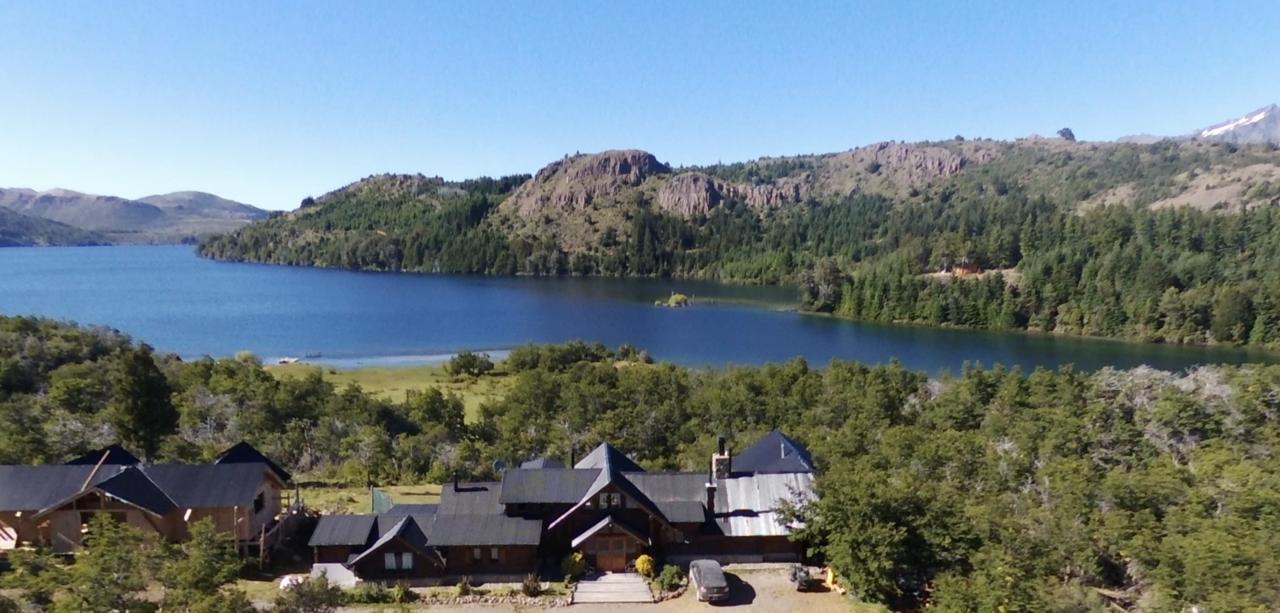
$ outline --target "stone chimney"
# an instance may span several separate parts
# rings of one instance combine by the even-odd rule
[[[729,477],[731,472],[731,456],[728,450],[725,436],[720,434],[717,438],[717,450],[713,455],[711,461],[711,473],[713,480],[725,479]]]

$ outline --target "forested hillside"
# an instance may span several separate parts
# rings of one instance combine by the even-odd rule
[[[0,463],[54,462],[118,440],[158,461],[203,459],[244,438],[299,474],[345,478],[353,484],[442,482],[453,475],[491,478],[495,459],[511,464],[544,454],[565,458],[607,439],[646,467],[704,470],[717,432],[726,433],[737,449],[777,426],[808,445],[816,459],[821,502],[796,511],[808,524],[800,539],[828,562],[859,598],[907,609],[926,604],[939,611],[1270,610],[1280,609],[1280,419],[1280,367],[1205,367],[1179,374],[1142,369],[1085,374],[1062,371],[972,370],[936,381],[894,365],[875,367],[836,361],[818,370],[800,360],[757,368],[693,370],[667,364],[644,364],[637,349],[581,344],[517,348],[500,370],[512,379],[509,394],[466,422],[460,400],[429,390],[396,403],[377,400],[355,388],[335,389],[318,377],[275,379],[250,357],[185,362],[160,355],[117,334],[29,318],[0,318]]]
[[[452,182],[418,176],[374,176],[321,197],[292,213],[202,242],[201,253],[209,257],[313,266],[462,273],[700,277],[748,283],[797,284],[805,308],[863,319],[1136,338],[1146,341],[1280,346],[1280,153],[1273,146],[1164,141],[1147,145],[1036,140],[1008,142],[958,140],[914,145],[887,143],[836,154],[764,159],[740,164],[674,169],[642,151],[618,151],[566,157],[534,176]]]

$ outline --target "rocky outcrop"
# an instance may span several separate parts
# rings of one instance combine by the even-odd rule
[[[883,142],[831,155],[823,165],[820,190],[825,194],[842,195],[863,191],[898,193],[958,174],[967,166],[992,161],[997,155],[994,149],[973,144],[951,147],[934,144],[912,144],[893,142]]]
[[[686,217],[695,217],[709,214],[712,209],[720,204],[723,198],[714,180],[702,173],[691,172],[674,176],[659,189],[656,200],[658,208],[663,211]]]
[[[548,209],[575,211],[584,209],[597,200],[617,196],[627,188],[637,187],[651,176],[671,173],[671,169],[651,154],[638,150],[610,150],[601,153],[571,156],[549,164],[513,193],[503,206],[515,211],[519,216],[527,218],[544,212]]]

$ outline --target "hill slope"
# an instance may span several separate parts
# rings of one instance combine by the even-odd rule
[[[1172,342],[1280,343],[1280,277],[1280,153],[1268,147],[1193,141],[1144,144],[1078,143],[1053,138],[1009,142],[981,140],[925,143],[884,143],[831,154],[762,159],[736,164],[677,168],[644,151],[620,150],[563,158],[532,176],[453,182],[419,176],[384,175],[367,178],[317,199],[312,206],[201,243],[201,253],[210,257],[301,265],[388,270],[504,274],[658,275],[800,285],[805,308],[867,319],[1127,337]]]
[[[102,235],[109,242],[180,242],[208,234],[232,231],[251,221],[267,218],[267,211],[200,192],[182,192],[153,196],[138,200],[82,193],[63,189],[56,189],[40,192],[28,189],[0,189],[0,208],[57,222]]]
[[[60,223],[19,213],[0,207],[0,247],[39,246],[82,246],[107,244],[107,240],[100,235]]]

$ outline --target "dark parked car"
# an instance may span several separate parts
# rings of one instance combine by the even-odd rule
[[[695,588],[698,600],[712,603],[723,602],[729,598],[729,586],[720,564],[716,560],[694,560],[690,565],[689,575],[691,586]]]

